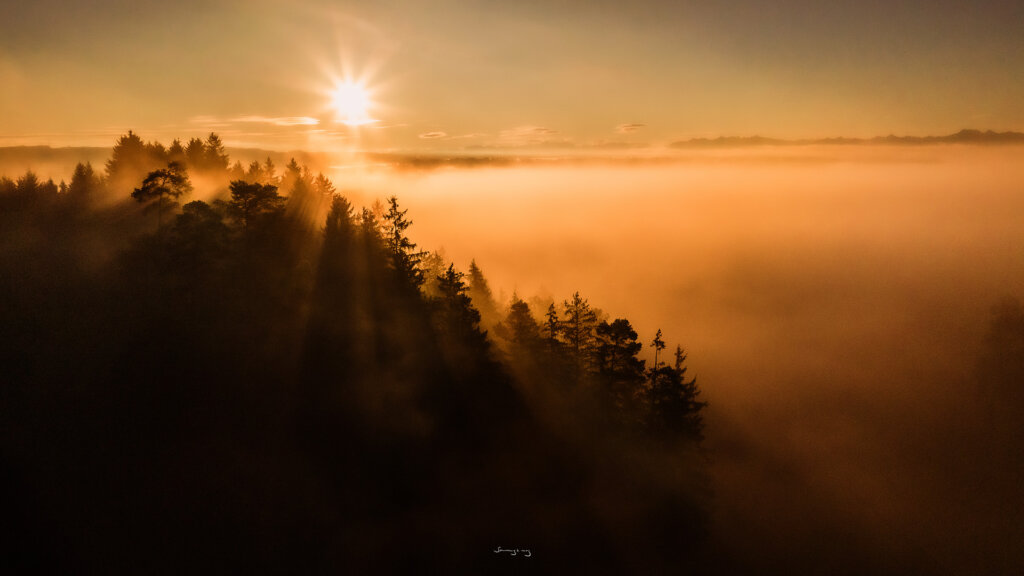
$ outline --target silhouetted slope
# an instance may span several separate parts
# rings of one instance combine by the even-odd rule
[[[608,401],[596,354],[602,337],[597,320],[585,326],[589,338],[569,355],[568,331],[560,327],[541,348],[539,332],[512,357],[486,336],[463,274],[449,264],[425,292],[421,254],[405,231],[411,223],[393,198],[381,221],[369,209],[356,216],[347,201],[296,164],[279,180],[272,169],[242,175],[273,185],[233,179],[212,202],[188,201],[187,177],[204,171],[210,181],[228,180],[232,169],[213,138],[188,144],[195,162],[187,171],[171,166],[175,152],[127,135],[106,174],[89,194],[110,195],[109,202],[88,202],[27,177],[5,182],[0,193],[0,307],[4,478],[15,503],[7,517],[20,538],[4,544],[17,569],[83,573],[150,573],[217,572],[488,573],[516,568],[524,559],[497,554],[496,547],[532,549],[531,567],[550,572],[643,572],[678,566],[680,550],[695,565],[701,557],[708,493],[695,437],[654,428],[639,404],[627,409]],[[172,185],[182,188],[181,207],[157,193],[126,195],[127,173],[144,164],[153,169],[136,186],[167,170],[179,170]],[[640,400],[648,379],[640,360],[631,374]],[[477,290],[487,283],[474,265]]]

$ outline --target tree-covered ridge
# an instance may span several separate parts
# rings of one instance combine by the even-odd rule
[[[118,141],[102,176],[87,164],[77,166],[70,184],[40,183],[31,172],[15,181],[0,179],[4,308],[5,421],[11,423],[3,451],[21,488],[60,519],[70,544],[66,557],[48,558],[25,547],[24,562],[99,570],[112,557],[133,573],[171,555],[170,566],[229,566],[347,568],[357,573],[401,572],[425,566],[448,572],[491,570],[496,544],[525,540],[563,570],[642,566],[663,567],[698,561],[706,514],[700,390],[686,372],[684,351],[677,347],[674,363],[641,361],[641,339],[626,319],[608,320],[578,293],[540,312],[515,295],[509,304],[496,302],[480,267],[471,261],[467,275],[437,252],[425,252],[411,239],[412,221],[394,196],[385,204],[357,210],[329,179],[291,161],[280,173],[272,162],[232,165],[217,135],[164,147],[129,133]],[[26,508],[18,518],[28,534],[55,535]],[[213,193],[204,201],[190,197],[200,179]]]

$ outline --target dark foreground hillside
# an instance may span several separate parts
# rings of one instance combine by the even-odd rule
[[[3,555],[18,572],[101,573],[266,572],[311,573],[487,573],[530,570],[555,573],[679,573],[707,566],[704,545],[710,494],[700,450],[702,406],[682,348],[672,355],[658,334],[654,367],[636,358],[642,344],[627,320],[604,317],[578,295],[539,311],[516,297],[509,305],[494,302],[475,263],[467,277],[437,255],[420,251],[406,232],[411,223],[396,201],[357,213],[327,179],[290,164],[280,175],[271,163],[231,167],[215,135],[196,146],[145,144],[131,133],[120,141],[104,172],[81,165],[69,185],[40,182],[31,175],[0,182],[0,347],[3,476],[6,488],[5,522],[15,536],[5,541]],[[199,178],[213,189],[209,203],[189,199]]]

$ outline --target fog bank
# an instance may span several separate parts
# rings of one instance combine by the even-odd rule
[[[393,174],[350,174],[348,181],[358,198],[399,194],[416,224],[410,231],[423,248],[442,248],[460,266],[475,258],[497,293],[550,296],[560,301],[576,290],[613,315],[628,317],[648,344],[657,328],[689,350],[691,367],[710,402],[707,433],[716,475],[716,538],[724,556],[765,569],[849,570],[1002,573],[1024,566],[1018,544],[1024,537],[1020,512],[1024,503],[1013,481],[1021,477],[1021,460],[989,423],[974,373],[994,304],[1007,295],[1024,297],[1024,149],[952,147],[902,149],[888,147],[810,148],[784,151],[695,155],[670,164],[476,168]],[[346,174],[335,174],[340,189],[346,188]]]

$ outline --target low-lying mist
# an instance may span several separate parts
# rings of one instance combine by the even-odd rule
[[[681,345],[708,407],[702,412],[711,479],[709,555],[698,564],[720,573],[1020,574],[1024,562],[1024,306],[1024,147],[860,145],[678,151],[671,156],[412,159],[397,156],[305,156],[310,173],[273,156],[285,195],[322,171],[357,210],[396,195],[413,224],[406,232],[419,249],[438,250],[464,272],[475,259],[501,307],[516,293],[539,314],[577,293],[613,318],[628,318],[652,362],[651,342],[659,328],[670,351]],[[421,545],[445,539],[431,517],[452,498],[465,504],[458,519],[502,524],[475,507],[490,500],[493,478],[544,497],[522,507],[513,499],[501,506],[524,527],[548,530],[540,539],[594,566],[604,557],[578,547],[594,538],[626,567],[641,545],[672,563],[676,557],[658,541],[688,541],[688,534],[664,533],[698,526],[660,503],[687,502],[704,480],[678,488],[693,456],[588,426],[559,395],[525,382],[516,390],[542,411],[543,427],[523,417],[522,442],[494,442],[493,465],[475,479],[462,477],[478,465],[452,460],[450,471],[420,458],[424,444],[446,455],[447,439],[431,444],[407,431],[416,424],[394,383],[405,378],[427,391],[443,379],[422,319],[383,296],[370,258],[329,259],[326,238],[330,193],[307,203],[298,191],[274,228],[248,228],[214,210],[226,198],[229,172],[193,170],[170,233],[128,194],[135,181],[95,187],[98,195],[43,198],[9,196],[0,241],[6,274],[0,276],[5,343],[6,401],[14,477],[51,509],[28,499],[20,510],[27,524],[79,543],[81,558],[106,560],[135,529],[109,525],[99,553],[77,527],[133,518],[175,518],[169,533],[191,531],[212,485],[236,495],[221,521],[196,533],[237,536],[236,545],[292,538],[281,550],[328,551],[332,563],[334,536],[371,563],[393,536],[405,532],[406,516],[381,514],[374,506],[394,500],[386,486],[406,486],[404,472],[316,468],[336,457],[360,469],[367,462],[401,463],[388,442],[402,437],[413,468],[431,473],[444,491],[410,478],[407,488],[425,498]],[[350,381],[365,387],[366,414],[336,401],[362,418],[360,453],[340,451],[330,435],[310,441],[293,429],[289,403],[305,397],[294,383]],[[26,166],[45,178],[69,178],[63,158],[21,150],[6,174],[15,179]],[[493,388],[462,390],[436,405],[474,406],[505,382]],[[492,537],[451,518],[450,546]],[[268,500],[279,506],[247,534],[252,503]],[[391,366],[391,344],[419,360]],[[330,416],[323,430],[347,430],[348,420]],[[361,347],[323,343],[377,342],[373,359]],[[162,454],[180,432],[187,450]],[[192,478],[176,500],[161,491]],[[165,540],[152,532],[140,539],[163,551]],[[126,457],[138,429],[151,435]],[[503,430],[485,417],[470,430]],[[378,489],[372,498],[359,490],[361,478]],[[565,376],[556,370],[538,379],[547,385]],[[357,220],[374,231],[372,208]],[[142,467],[120,481],[126,461]],[[96,173],[103,172],[103,157],[90,155]],[[420,514],[409,495],[403,513]],[[262,162],[264,150],[239,159]],[[160,343],[185,341],[180,352]],[[415,549],[401,561],[420,562]],[[168,476],[150,473],[173,464]],[[291,563],[290,554],[265,553]]]
[[[497,294],[565,298],[577,289],[599,307],[630,319],[647,345],[658,328],[689,351],[689,363],[709,402],[707,436],[715,473],[715,539],[723,556],[756,570],[849,572],[1010,573],[1024,567],[1021,439],[992,421],[992,404],[1013,401],[981,395],[977,374],[995,304],[1007,296],[1024,297],[1024,148],[921,147],[794,148],[753,157],[734,152],[687,157],[677,163],[560,165],[332,175],[342,191],[349,186],[357,204],[396,192],[411,211],[414,239],[427,249],[441,248],[462,267],[475,257]]]

